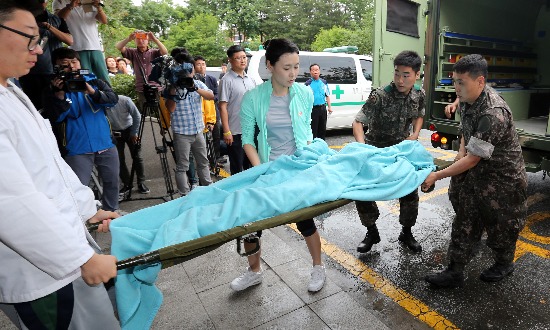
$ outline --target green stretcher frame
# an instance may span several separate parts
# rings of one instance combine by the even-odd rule
[[[147,264],[161,263],[163,269],[179,264],[197,257],[214,250],[226,243],[230,241],[255,232],[287,224],[298,222],[315,217],[343,206],[351,202],[353,200],[345,199],[322,203],[269,218],[245,224],[189,241],[173,245],[126,259],[117,262],[117,269],[119,270]],[[451,165],[453,161],[434,159],[437,170],[441,170]],[[87,223],[87,230],[92,231],[97,229],[98,223],[93,224]]]
[[[151,264],[160,262],[163,269],[182,263],[214,250],[226,243],[232,240],[258,231],[276,227],[282,225],[298,222],[315,217],[345,205],[351,202],[351,200],[345,199],[322,203],[273,217],[249,223],[189,241],[173,245],[130,258],[118,261],[117,266],[118,270],[134,267],[140,265]],[[88,226],[89,231],[92,226]]]

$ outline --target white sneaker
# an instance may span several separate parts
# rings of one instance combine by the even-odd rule
[[[325,279],[326,278],[325,269],[324,265],[315,265],[311,270],[311,277],[310,282],[308,286],[308,291],[312,292],[316,292],[320,290],[321,290],[324,285]]]
[[[247,288],[261,283],[263,278],[262,275],[262,269],[258,272],[254,272],[248,267],[246,272],[232,281],[230,285],[231,289],[235,291],[241,291]]]

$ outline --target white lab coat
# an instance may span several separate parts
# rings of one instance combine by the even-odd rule
[[[91,258],[97,245],[86,230],[83,223],[97,212],[92,191],[81,183],[74,173],[61,157],[50,124],[36,110],[24,93],[10,82],[9,89],[13,88],[13,92],[0,85],[0,303],[14,303],[34,300],[54,292],[78,278],[80,274],[80,266]]]

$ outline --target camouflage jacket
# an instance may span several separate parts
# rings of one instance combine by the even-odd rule
[[[501,183],[515,186],[519,188],[526,188],[526,176],[521,147],[518,140],[518,136],[513,122],[511,110],[502,97],[491,87],[485,86],[484,90],[475,102],[471,105],[460,103],[460,110],[461,122],[458,133],[463,135],[467,152],[482,158],[480,162],[473,168],[468,171],[481,181],[489,183]]]
[[[407,95],[400,93],[393,83],[383,88],[378,88],[372,91],[368,99],[354,119],[360,122],[367,126],[367,131],[366,135],[367,143],[379,147],[384,147],[396,144],[406,139],[411,133],[411,128],[412,120],[424,116],[425,112],[425,92],[420,86],[415,85]]]

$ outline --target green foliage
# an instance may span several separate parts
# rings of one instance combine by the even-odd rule
[[[315,41],[312,43],[311,48],[314,51],[323,51],[323,49],[328,48],[342,46],[347,45],[351,45],[349,40],[353,37],[354,31],[341,27],[335,26],[328,30],[322,29],[320,31],[315,38]]]
[[[235,34],[243,35],[245,38],[253,36],[258,33],[259,24],[258,15],[260,6],[263,1],[259,0],[222,0],[218,2],[218,6],[221,11],[220,18],[229,26],[233,28]],[[230,37],[233,37],[233,32],[230,32]]]
[[[326,48],[345,46],[354,46],[358,47],[358,54],[372,54],[372,36],[373,38],[372,30],[366,30],[367,27],[360,25],[355,25],[351,28],[333,27],[327,30],[323,29],[317,35],[314,42],[312,43],[311,48],[314,51],[322,51]]]
[[[353,45],[359,47],[359,53],[367,54],[372,52],[374,8],[371,0],[188,0],[186,7],[175,6],[172,0],[143,0],[142,6],[134,6],[131,0],[108,0],[105,8],[109,21],[108,25],[100,25],[106,55],[120,56],[114,45],[136,29],[154,32],[169,50],[175,46],[187,47],[191,54],[205,56],[209,66],[219,65],[225,58],[225,50],[231,45],[234,34],[242,34],[246,38],[242,45],[255,51],[266,39],[286,37],[295,42],[301,50],[321,50],[325,48],[347,45]]]
[[[137,100],[137,94],[135,90],[135,78],[133,75],[121,74],[117,74],[117,75],[110,77],[112,89],[114,90],[116,94],[120,95],[124,95],[130,97],[136,104]]]
[[[185,19],[186,10],[182,7],[174,6],[172,0],[144,0],[141,6],[134,6],[131,0],[109,0],[105,8],[108,19],[108,25],[100,24],[99,28],[103,42],[106,57],[107,56],[120,56],[120,52],[115,47],[116,43],[124,39],[135,30],[151,31],[163,41],[167,36],[169,28],[179,22]],[[130,44],[129,47],[135,47],[135,45]]]
[[[288,38],[295,42],[301,50],[311,50],[314,41],[321,29],[328,30],[336,26],[347,29],[351,29],[362,21],[365,16],[365,11],[372,6],[372,0],[346,0],[342,1],[330,0],[290,0],[278,1],[258,0],[262,2],[258,16],[260,20],[258,29],[261,40],[284,37]]]
[[[99,31],[101,35],[106,56],[120,56],[120,52],[115,48],[115,44],[119,41],[127,37],[134,29],[129,25],[129,21],[136,7],[132,5],[131,0],[110,0],[105,7],[105,11],[108,18],[108,22],[106,25],[102,24],[99,25]]]
[[[104,26],[100,29],[100,31],[104,47],[105,56],[112,56],[119,57],[122,55],[115,46],[117,42],[125,38],[134,31],[134,29],[119,25],[115,23],[116,24]]]
[[[186,18],[185,8],[173,5],[172,0],[144,0],[141,6],[135,7],[135,12],[130,18],[128,23],[135,28],[152,32],[161,39],[167,38],[170,28]]]
[[[251,50],[251,51],[255,51],[259,50],[259,46],[263,44],[262,43],[260,40],[261,39],[254,38],[256,39],[250,39],[242,43],[242,46]]]
[[[350,44],[357,46],[360,54],[373,54],[374,30],[374,7],[372,6],[365,10],[364,15],[362,20],[352,26],[355,32],[353,36],[350,40]]]
[[[226,58],[225,51],[231,44],[220,30],[218,20],[213,15],[202,13],[192,17],[188,21],[182,22],[171,28],[168,39],[165,44],[169,51],[176,46],[184,47],[193,55],[200,55],[205,58],[209,66],[216,66],[221,65],[222,61]]]

